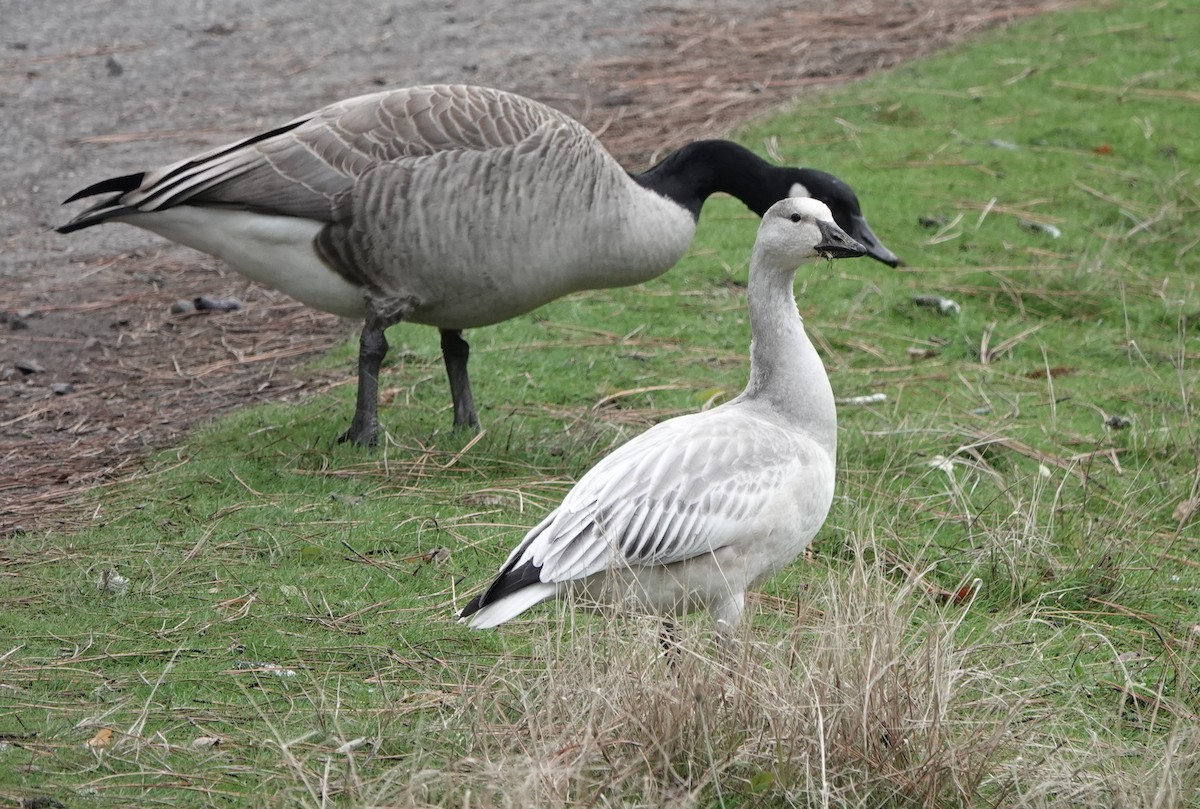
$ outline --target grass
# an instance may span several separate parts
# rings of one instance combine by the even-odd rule
[[[756,220],[727,199],[709,203],[693,253],[666,277],[642,287],[577,295],[470,337],[484,434],[476,440],[446,432],[448,398],[433,330],[398,327],[384,381],[389,444],[373,453],[331,444],[352,411],[352,384],[307,404],[249,409],[148,460],[143,473],[82,503],[73,529],[8,537],[0,559],[0,800],[54,799],[67,805],[536,806],[1183,806],[1200,804],[1200,543],[1197,536],[1200,438],[1194,419],[1200,313],[1196,239],[1199,6],[1168,1],[1151,6],[1122,3],[1049,15],[805,103],[803,109],[749,125],[742,140],[793,164],[814,164],[847,178],[859,192],[876,233],[910,265],[900,273],[861,261],[814,265],[797,282],[798,299],[840,397],[886,394],[882,402],[841,407],[840,497],[811,554],[766,585],[737,648],[714,650],[703,619],[685,624],[683,662],[673,671],[656,654],[653,624],[635,617],[593,618],[545,607],[494,633],[473,633],[453,622],[453,610],[491,575],[509,549],[596,459],[656,421],[727,398],[744,384],[748,333],[741,286]],[[960,304],[957,316],[913,304],[915,295],[941,295]],[[350,370],[351,346],[323,362]]]

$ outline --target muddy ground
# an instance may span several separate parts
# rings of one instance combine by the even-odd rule
[[[293,368],[351,334],[353,325],[303,307],[278,293],[250,284],[209,257],[169,244],[148,233],[115,224],[60,237],[51,228],[69,218],[59,201],[97,179],[151,168],[276,124],[333,100],[386,87],[433,82],[468,82],[512,89],[559,107],[588,124],[629,169],[643,169],[655,156],[694,138],[724,134],[746,118],[828,86],[932,52],[980,31],[1058,6],[1056,0],[973,0],[806,2],[699,0],[565,2],[324,0],[200,0],[172,5],[153,0],[0,0],[0,246],[0,534],[73,520],[72,496],[136,472],[149,449],[167,446],[194,425],[244,404],[300,397],[353,380],[352,366],[318,377],[293,375]],[[234,313],[171,313],[171,303],[198,295],[238,299],[244,306]]]

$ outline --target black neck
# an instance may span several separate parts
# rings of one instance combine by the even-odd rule
[[[796,170],[775,167],[745,148],[733,142],[720,140],[695,141],[672,153],[654,167],[639,175],[632,175],[635,182],[678,203],[698,219],[705,200],[713,193],[724,192],[736,197],[760,217],[776,201],[787,196],[791,181],[788,175]]]

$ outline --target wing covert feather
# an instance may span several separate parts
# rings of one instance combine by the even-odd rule
[[[556,510],[532,530],[508,558],[516,567],[529,562],[541,568],[541,581],[560,582],[583,578],[615,564],[667,565],[716,550],[744,536],[745,522],[767,506],[812,457],[813,445],[807,439],[758,421],[754,416],[709,418],[715,410],[662,423],[612,453],[579,481]]]
[[[335,103],[277,129],[211,150],[147,174],[141,186],[123,197],[121,204],[143,210],[157,210],[183,203],[221,205],[332,222],[336,203],[362,175],[381,164],[449,152],[478,152],[522,146],[527,141],[541,139],[566,131],[574,138],[588,132],[574,120],[543,104],[500,91],[460,86],[427,86],[375,93]]]

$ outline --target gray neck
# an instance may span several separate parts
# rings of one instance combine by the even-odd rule
[[[836,451],[836,411],[831,387],[821,359],[805,332],[802,320],[797,310],[793,291],[794,271],[774,272],[759,265],[757,254],[752,260],[747,295],[752,334],[750,379],[741,399],[764,408],[785,426],[808,434],[834,455]]]

